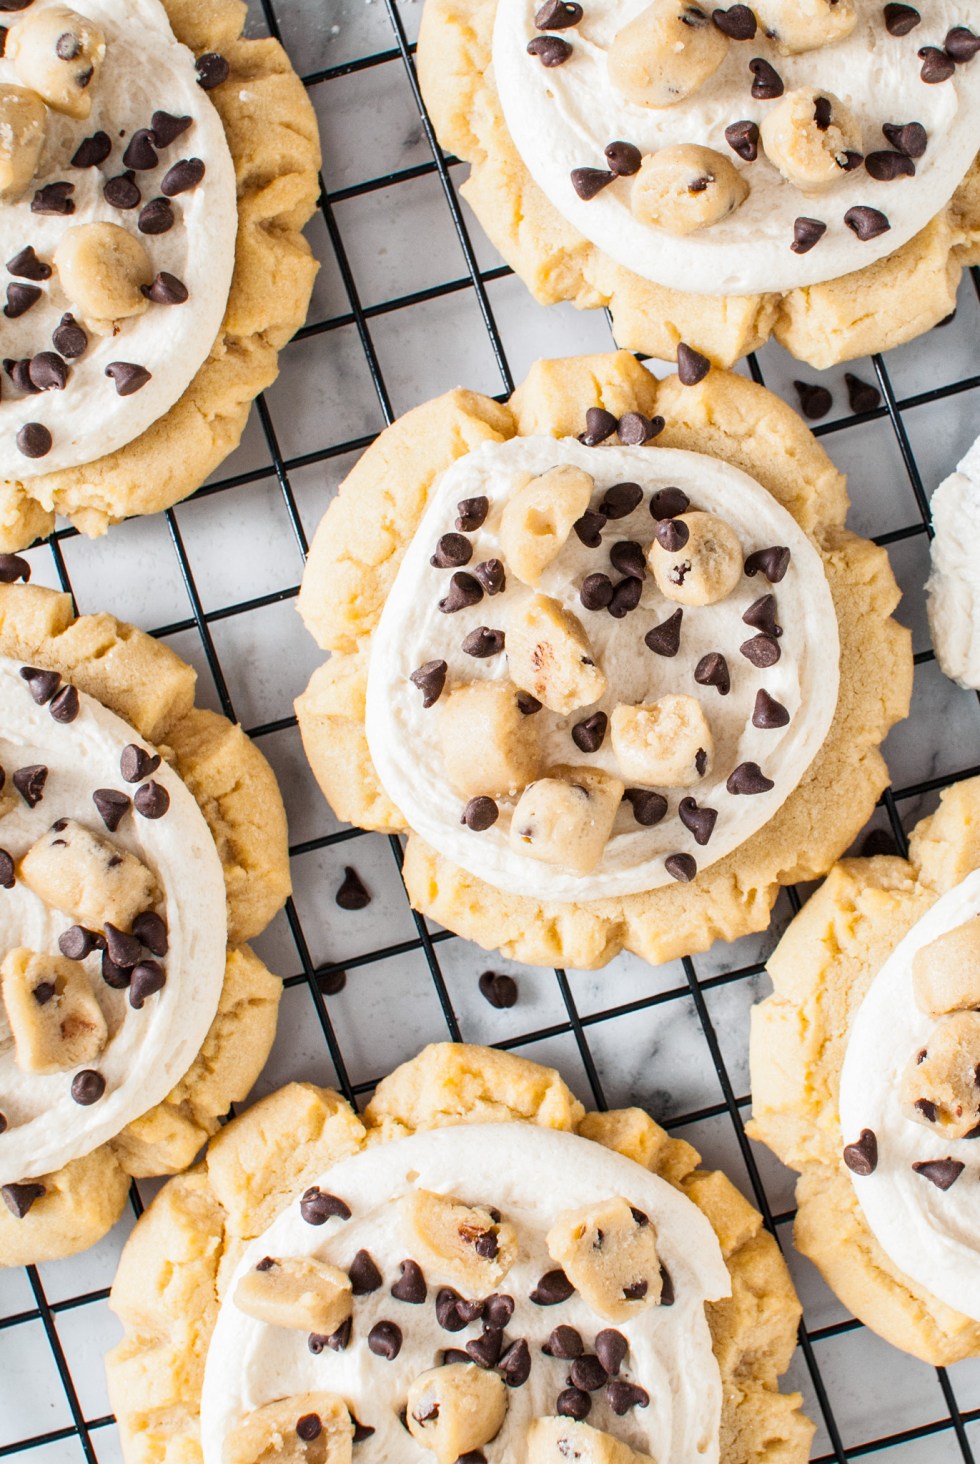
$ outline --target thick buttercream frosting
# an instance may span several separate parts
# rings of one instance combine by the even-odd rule
[[[975,549],[980,540],[980,438],[976,441],[954,471],[935,491],[930,505],[935,536],[931,548],[931,574],[927,585],[929,622],[937,658],[944,673],[965,688],[980,689],[980,560]]]

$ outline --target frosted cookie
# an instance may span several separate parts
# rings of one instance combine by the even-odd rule
[[[793,1352],[800,1311],[784,1261],[760,1217],[723,1175],[702,1170],[695,1149],[669,1136],[640,1109],[587,1114],[555,1072],[508,1053],[446,1043],[428,1048],[381,1083],[361,1120],[336,1093],[294,1083],[223,1128],[196,1169],[169,1184],[142,1218],[124,1251],[110,1301],[126,1332],[106,1364],[127,1464],[175,1455],[205,1464],[257,1464],[258,1460],[393,1461],[434,1457],[440,1464],[521,1459],[546,1464],[573,1457],[616,1464],[677,1464],[696,1457],[708,1464],[745,1464],[763,1458],[803,1464],[812,1433],[798,1394],[780,1394],[779,1381]]]
[[[923,8],[882,6],[879,0],[769,0],[723,7],[672,0],[427,0],[417,51],[422,88],[442,145],[472,165],[462,189],[495,246],[543,304],[569,300],[582,308],[609,307],[618,345],[672,360],[682,340],[726,365],[774,336],[795,355],[820,368],[912,339],[951,313],[962,268],[980,259],[980,94],[976,78],[976,10],[969,0],[939,0]]]
[[[931,547],[931,574],[926,586],[929,623],[937,661],[945,674],[966,689],[980,689],[980,569],[968,548],[980,531],[980,439],[976,441],[954,472],[937,487],[930,504],[935,535]]]
[[[272,771],[238,726],[194,705],[195,673],[160,642],[104,614],[74,617],[69,595],[5,581],[26,562],[0,555],[0,1265],[25,1264],[72,1254],[98,1241],[121,1215],[131,1178],[175,1173],[189,1164],[232,1103],[245,1097],[270,1052],[281,987],[245,942],[263,931],[290,892],[285,815]]]
[[[756,385],[687,357],[701,384],[657,380],[626,353],[537,364],[505,406],[460,390],[411,412],[380,436],[344,484],[316,533],[298,604],[308,627],[330,656],[296,706],[313,771],[338,816],[366,828],[410,832],[403,872],[414,906],[458,933],[531,964],[598,967],[625,947],[656,963],[765,926],[780,884],[822,873],[861,827],[887,777],[877,748],[887,728],[907,710],[911,672],[908,635],[889,619],[898,597],[885,554],[844,530],[844,481],[793,412]]]
[[[0,405],[0,551],[15,551],[52,529],[57,512],[91,535],[129,514],[157,512],[193,491],[238,443],[252,399],[277,375],[277,351],[303,322],[317,266],[300,231],[316,206],[319,147],[313,109],[278,42],[240,37],[247,7],[239,0],[81,0],[77,10],[54,0],[22,0],[6,14],[0,67],[0,255],[5,318]]]
[[[980,1063],[980,816],[980,780],[974,778],[946,790],[937,813],[919,823],[912,836],[908,860],[883,856],[842,861],[792,923],[768,965],[776,991],[754,1011],[752,1030],[753,1133],[799,1172],[795,1240],[854,1314],[893,1344],[937,1366],[980,1354],[980,1262],[972,1219],[980,1113],[976,1076]]]

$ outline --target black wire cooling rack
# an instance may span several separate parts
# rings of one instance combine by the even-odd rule
[[[536,308],[468,219],[455,188],[462,166],[438,148],[415,81],[412,38],[421,7],[413,0],[335,0],[253,0],[251,29],[283,40],[322,118],[327,177],[311,236],[323,266],[310,321],[283,355],[281,380],[260,400],[232,469],[165,516],[122,525],[96,545],[63,528],[30,553],[36,581],[70,590],[81,611],[105,608],[145,625],[199,668],[201,697],[246,726],[278,770],[290,814],[295,895],[258,949],[286,981],[279,1035],[261,1090],[298,1076],[334,1084],[357,1105],[384,1073],[429,1039],[481,1040],[553,1062],[592,1107],[641,1102],[741,1183],[782,1245],[805,1303],[792,1375],[818,1428],[813,1459],[840,1463],[873,1454],[894,1464],[972,1463],[980,1446],[980,1363],[933,1371],[893,1351],[848,1316],[791,1246],[792,1176],[746,1138],[748,1008],[765,990],[764,959],[807,891],[790,889],[779,900],[770,932],[655,971],[631,957],[619,957],[604,973],[537,972],[487,956],[411,912],[400,881],[401,843],[335,825],[302,759],[291,702],[319,657],[293,612],[303,558],[329,493],[381,427],[407,406],[457,384],[457,346],[464,338],[475,363],[463,383],[505,397],[534,357],[610,347],[602,315]],[[921,608],[929,534],[929,493],[980,429],[980,270],[964,279],[956,318],[918,343],[851,368],[878,387],[879,405],[861,414],[838,412],[815,428],[840,466],[851,471],[854,526],[890,548],[917,643],[914,712],[886,748],[894,778],[874,818],[874,838],[906,852],[906,831],[946,786],[980,771],[978,699],[951,687],[936,669]],[[0,1274],[0,1455],[35,1453],[46,1461],[114,1462],[120,1451],[101,1380],[101,1353],[116,1337],[105,1304],[120,1245],[157,1186],[133,1185],[131,1215],[87,1257]],[[818,378],[769,345],[742,368],[793,401],[792,377]],[[477,975],[489,966],[517,975],[518,1005],[495,1012],[476,993]],[[335,898],[345,864],[356,866],[375,896],[357,915],[338,909]],[[820,377],[843,401],[842,370]]]

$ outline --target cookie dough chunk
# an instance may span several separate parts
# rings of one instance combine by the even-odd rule
[[[598,770],[581,767],[560,766],[552,769],[550,775],[532,784],[525,790],[514,811],[510,833],[510,843],[517,851],[546,863],[562,866],[580,874],[587,874],[600,862],[624,793],[624,785],[620,780]]]
[[[100,334],[111,334],[114,322],[141,314],[149,307],[140,287],[150,284],[154,276],[149,257],[142,244],[123,227],[109,222],[97,222],[70,227],[62,237],[53,256],[63,290],[79,315],[92,330]]]
[[[657,534],[648,553],[648,560],[658,588],[667,599],[685,606],[703,606],[718,603],[733,591],[742,575],[743,561],[742,546],[736,533],[724,520],[712,513],[695,511],[658,524]]]
[[[15,1060],[20,1070],[37,1073],[53,1073],[92,1063],[98,1056],[107,1041],[107,1024],[81,964],[18,947],[8,952],[0,968],[3,1001],[15,1049]]]
[[[731,214],[744,202],[750,191],[748,182],[729,160],[713,149],[691,144],[681,144],[663,148],[645,157],[632,185],[629,205],[637,221],[677,236],[685,236],[710,226]]]
[[[729,41],[712,23],[710,9],[684,0],[656,0],[617,33],[607,56],[610,79],[629,101],[648,108],[663,108],[675,105],[694,93],[716,72],[727,54]]]
[[[857,23],[857,14],[853,0],[753,0],[753,8],[759,21],[769,36],[776,40],[780,54],[787,55],[804,52],[828,45],[849,35]]]
[[[0,85],[0,203],[13,203],[22,196],[34,176],[46,136],[47,112],[41,99],[32,91],[14,85]]]
[[[909,1117],[952,1139],[969,1137],[980,1125],[980,1085],[977,1080],[980,1069],[980,1011],[959,1011],[939,1021],[930,1036],[926,1047],[912,1058],[906,1070],[902,1085],[902,1100]]]
[[[632,706],[620,705],[614,709],[610,723],[612,745],[623,777],[644,785],[671,787],[684,787],[698,782],[712,767],[714,740],[708,721],[698,701],[691,696],[670,693],[651,705]]]
[[[526,1448],[526,1464],[566,1464],[570,1459],[579,1464],[655,1464],[651,1456],[634,1450],[610,1434],[569,1418],[545,1416],[533,1420],[528,1430]]]
[[[517,1257],[517,1237],[513,1226],[499,1218],[499,1214],[481,1206],[471,1207],[451,1197],[417,1189],[403,1202],[403,1215],[408,1242],[432,1270],[454,1282],[469,1296],[485,1296],[501,1283]]]
[[[106,54],[106,40],[103,32],[94,22],[65,6],[53,6],[44,10],[33,12],[10,29],[6,43],[5,53],[23,84],[34,91],[54,110],[77,119],[88,118],[92,105],[92,91]]]
[[[761,127],[761,138],[766,155],[787,181],[806,193],[819,192],[833,185],[842,178],[849,165],[849,154],[861,154],[861,128],[854,114],[832,93],[804,87],[789,92],[765,115]]]
[[[476,796],[507,797],[525,787],[541,770],[540,738],[536,718],[523,715],[518,707],[516,688],[508,682],[482,681],[459,688],[441,700],[438,710],[440,743],[449,784],[463,799]]]
[[[353,1435],[354,1430],[349,1411],[343,1399],[329,1393],[309,1392],[277,1400],[253,1411],[228,1435],[224,1452],[224,1464],[351,1464]]]
[[[69,915],[87,928],[100,929],[108,922],[128,932],[137,915],[153,908],[161,897],[151,871],[137,857],[72,819],[60,819],[26,853],[20,863],[19,876],[23,883],[48,905]]]
[[[564,1213],[550,1230],[545,1240],[550,1254],[594,1312],[612,1322],[625,1322],[647,1307],[660,1303],[663,1285],[655,1229],[646,1214],[632,1206],[625,1198],[618,1196],[580,1210]]]
[[[512,615],[506,631],[507,658],[511,677],[518,687],[530,693],[551,710],[563,715],[598,701],[606,690],[606,677],[595,662],[587,635],[580,621],[551,597],[535,595]]]
[[[587,511],[594,487],[594,480],[583,470],[568,464],[558,466],[532,479],[510,497],[503,511],[501,525],[501,548],[508,571],[532,588],[536,588],[543,572],[562,550],[575,522]]]
[[[451,1364],[427,1371],[414,1380],[408,1389],[406,1424],[414,1439],[435,1454],[439,1464],[450,1464],[480,1448],[494,1438],[503,1424],[508,1404],[506,1385],[496,1373],[468,1364]]]
[[[939,1016],[956,1011],[980,1008],[980,916],[976,916],[939,937],[917,951],[912,964],[913,989],[917,1005],[930,1015]],[[980,1050],[976,1055],[980,1062]]]
[[[234,1303],[241,1311],[269,1325],[330,1335],[351,1315],[352,1305],[351,1283],[346,1273],[336,1267],[313,1258],[297,1257],[274,1258],[265,1257],[243,1276],[235,1289]]]

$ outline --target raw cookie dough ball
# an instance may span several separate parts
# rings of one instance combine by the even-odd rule
[[[696,91],[721,65],[727,53],[729,40],[713,25],[709,9],[683,0],[656,0],[618,32],[609,50],[607,63],[611,81],[630,101],[649,108],[663,108],[677,104]]]
[[[62,957],[51,957],[19,946],[8,953],[0,967],[3,1002],[14,1043],[16,1064],[23,1072],[54,1073],[93,1062],[107,1041],[107,1025],[83,967]]]
[[[817,49],[849,35],[857,23],[857,14],[853,0],[753,0],[752,7],[761,25],[769,36],[776,40],[780,54],[787,55]]]
[[[409,1250],[426,1266],[447,1277],[468,1296],[486,1296],[501,1284],[517,1257],[519,1248],[517,1234],[512,1224],[494,1217],[487,1208],[467,1205],[449,1196],[423,1190],[413,1190],[402,1203],[401,1208]]]
[[[932,1015],[937,1016],[958,1010],[980,1008],[980,915],[938,937],[917,952],[912,963],[913,988],[917,1006]]]
[[[912,1058],[903,1077],[901,1098],[909,1117],[951,1139],[964,1138],[980,1125],[980,1088],[977,1081],[977,1071],[980,1064],[980,1011],[959,1011],[940,1020],[930,1036],[926,1047]]]
[[[580,621],[552,598],[536,594],[511,616],[506,631],[506,648],[510,675],[516,685],[536,698],[551,710],[563,715],[598,701],[606,690],[606,677],[596,664],[587,635]]]
[[[767,157],[789,182],[804,192],[818,192],[836,183],[846,172],[849,153],[861,153],[861,127],[852,112],[832,93],[806,88],[800,88],[789,92],[767,113],[761,124],[761,138]]]
[[[225,1464],[351,1464],[354,1425],[346,1403],[335,1394],[308,1392],[280,1399],[262,1406],[246,1416],[228,1436],[224,1449]]]
[[[507,569],[528,586],[536,587],[544,570],[559,554],[567,541],[573,525],[588,509],[594,486],[592,477],[579,468],[567,464],[558,466],[529,481],[512,495],[504,508],[501,525],[501,550]]]
[[[536,717],[522,715],[517,702],[517,689],[509,682],[483,681],[460,687],[441,700],[437,713],[439,738],[448,781],[455,792],[465,799],[477,796],[506,797],[520,790],[541,772],[540,740]]]
[[[52,109],[78,119],[88,118],[92,104],[91,90],[105,57],[106,45],[104,33],[95,23],[64,5],[30,13],[10,29],[6,42],[5,57],[12,62],[20,80],[39,95]]]
[[[305,1256],[276,1258],[266,1256],[240,1278],[234,1293],[234,1305],[241,1311],[267,1325],[331,1336],[352,1313],[352,1289],[347,1273],[324,1261]]]
[[[32,91],[14,85],[0,85],[0,203],[15,202],[21,197],[34,176],[46,136],[47,111],[41,99]]]
[[[655,1464],[651,1456],[635,1451],[619,1439],[586,1423],[563,1417],[544,1416],[534,1419],[528,1428],[525,1457],[528,1464],[564,1464],[568,1460],[575,1460],[577,1464]]]
[[[155,907],[161,897],[153,875],[138,857],[74,820],[61,818],[23,855],[18,872],[23,883],[50,907],[62,911],[90,929],[103,929],[106,921],[127,932],[138,915]]]
[[[140,287],[152,283],[154,275],[150,260],[142,244],[123,227],[110,222],[96,222],[70,227],[61,238],[53,257],[62,287],[78,314],[92,330],[99,334],[111,334],[113,322],[141,314],[149,307]]]
[[[743,570],[742,546],[735,532],[724,520],[709,512],[693,511],[658,525],[657,535],[648,553],[648,561],[659,590],[668,599],[681,605],[698,607],[717,603],[727,597],[737,585]]]
[[[600,862],[624,793],[624,784],[618,779],[590,768],[561,766],[553,769],[550,776],[532,784],[525,790],[514,811],[510,833],[510,845],[517,852],[546,863],[561,866],[579,874],[588,874]]]
[[[661,1300],[662,1276],[655,1229],[648,1216],[619,1195],[584,1208],[561,1214],[545,1239],[550,1256],[563,1270],[591,1310],[609,1322],[623,1323]]]
[[[718,222],[739,207],[751,191],[744,178],[728,159],[710,148],[688,144],[665,147],[645,157],[633,182],[630,200],[631,211],[638,221],[677,236],[685,236]]]
[[[696,783],[710,770],[714,748],[714,740],[709,724],[699,703],[693,696],[670,693],[652,704],[634,706],[622,705],[615,707],[610,720],[610,733],[613,748],[623,779],[646,786],[681,787]]]
[[[478,1450],[496,1436],[502,1426],[508,1407],[507,1387],[497,1373],[469,1364],[454,1363],[425,1371],[409,1385],[407,1397],[406,1427],[417,1442],[434,1453],[439,1464],[449,1464]]]

